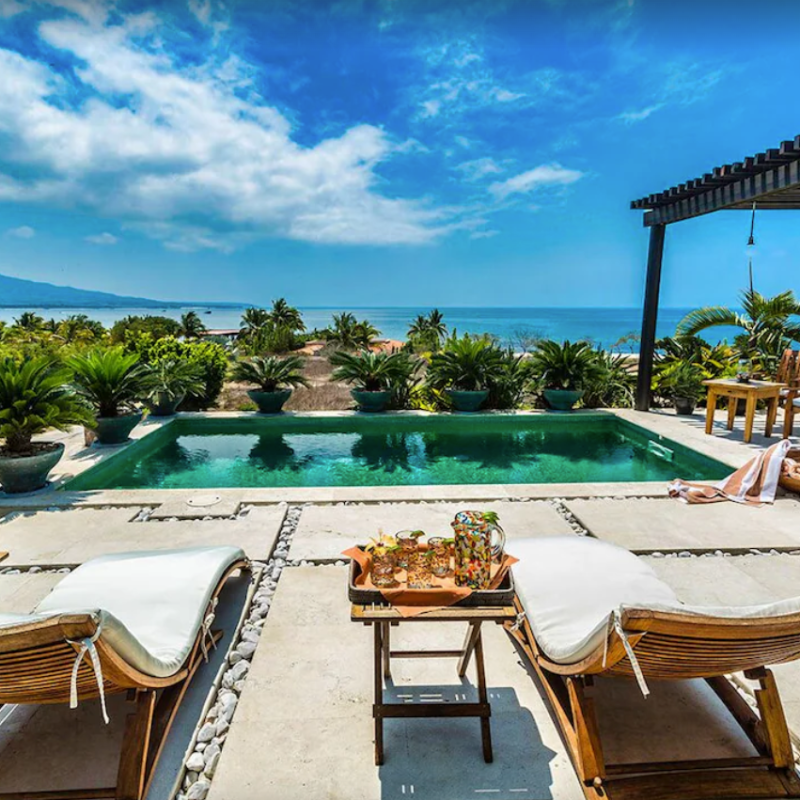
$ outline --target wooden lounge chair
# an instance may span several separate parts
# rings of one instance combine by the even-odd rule
[[[779,404],[784,410],[783,438],[790,438],[793,433],[794,417],[800,408],[800,351],[788,349],[783,352],[777,375],[776,381],[787,384],[787,388],[781,391]]]
[[[800,782],[796,773],[789,732],[773,674],[766,666],[800,658],[800,598],[767,606],[740,608],[693,608],[681,605],[669,586],[661,582],[649,566],[628,551],[584,536],[516,540],[514,552],[521,560],[514,568],[519,616],[516,624],[507,626],[535,670],[550,701],[587,798],[656,799],[800,797]],[[648,680],[705,679],[753,743],[755,755],[735,758],[619,764],[606,764],[592,694],[594,675],[637,679],[646,694]],[[759,684],[756,695],[760,718],[725,676],[738,671]]]
[[[237,570],[250,569],[243,551],[232,547],[212,547],[108,555],[88,562],[64,578],[30,616],[0,614],[0,703],[40,704],[69,702],[73,707],[81,700],[99,698],[106,722],[105,695],[126,692],[135,709],[127,718],[115,788],[1,794],[3,800],[45,800],[49,798],[114,798],[118,800],[140,800],[144,797],[170,727],[190,682],[208,650],[222,635],[211,630],[218,595],[227,579]]]

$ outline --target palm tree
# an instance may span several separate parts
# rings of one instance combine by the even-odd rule
[[[751,288],[740,293],[743,313],[721,306],[709,306],[692,311],[681,320],[676,331],[676,336],[694,336],[711,327],[724,326],[740,328],[744,332],[735,338],[736,344],[747,357],[761,359],[766,362],[763,366],[769,371],[773,370],[783,351],[794,341],[800,341],[800,322],[789,319],[800,315],[800,306],[791,289],[769,298]]]
[[[273,301],[272,308],[268,314],[268,322],[276,328],[284,328],[291,331],[305,331],[305,326],[300,311],[296,308],[288,305],[284,297]]]
[[[24,312],[18,317],[14,319],[15,326],[20,329],[32,332],[38,330],[42,329],[45,323],[43,318],[33,312],[27,311]]]
[[[269,312],[262,308],[253,307],[249,307],[243,313],[240,325],[239,338],[251,339],[269,323]]]
[[[408,330],[408,341],[417,349],[439,351],[442,340],[447,337],[447,328],[443,321],[443,314],[437,309],[433,309],[426,315],[418,314]]]
[[[447,328],[443,320],[443,314],[436,308],[429,312],[427,319],[427,324],[428,330],[436,336],[437,341],[443,340],[447,335]]]
[[[360,324],[352,313],[346,312],[333,315],[333,325],[328,334],[328,341],[332,344],[342,349],[350,350],[356,349],[363,344],[363,332],[359,326]]]
[[[199,338],[207,329],[197,313],[194,311],[189,311],[181,316],[180,327],[180,335],[187,339]]]

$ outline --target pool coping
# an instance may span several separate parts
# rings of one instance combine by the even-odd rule
[[[479,500],[615,497],[667,497],[667,483],[653,482],[428,485],[361,487],[284,487],[268,488],[246,487],[212,489],[223,499],[236,500],[248,505],[356,502],[368,503]],[[66,434],[55,434],[48,438],[65,442],[65,456],[57,467],[50,485],[35,493],[17,496],[0,494],[0,507],[8,509],[83,506],[157,506],[169,500],[185,500],[200,493],[207,494],[210,489],[111,489],[70,491],[61,488],[71,479],[128,448],[131,444],[84,447],[82,429],[74,429]],[[688,425],[673,414],[657,412],[639,412],[628,409],[591,409],[572,412],[575,417],[596,416],[616,416],[655,435],[671,439],[699,453],[736,469],[748,460],[759,447],[697,433],[698,424]],[[131,439],[136,442],[172,424],[179,419],[221,419],[252,418],[254,412],[188,412],[172,418],[148,418],[133,431]],[[283,418],[334,418],[365,417],[354,411],[322,411],[318,412],[285,412]],[[498,415],[542,416],[548,411],[512,411],[480,412],[481,417]],[[441,415],[434,412],[416,411],[385,412],[380,416],[428,417]],[[693,417],[694,424],[703,421]]]

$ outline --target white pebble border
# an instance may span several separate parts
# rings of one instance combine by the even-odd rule
[[[204,800],[209,792],[238,702],[250,669],[250,663],[257,647],[282,572],[287,563],[289,547],[302,511],[302,506],[289,506],[286,513],[272,557],[266,564],[254,561],[254,568],[262,570],[259,583],[255,590],[246,620],[227,656],[228,668],[223,672],[220,685],[200,726],[190,753],[185,761],[181,784],[175,800]],[[246,515],[250,507],[243,507],[239,514]]]

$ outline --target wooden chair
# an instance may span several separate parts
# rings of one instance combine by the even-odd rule
[[[218,641],[222,634],[199,625],[194,645],[182,666],[169,677],[153,677],[134,667],[106,640],[97,613],[59,613],[43,619],[28,616],[22,623],[0,627],[0,703],[48,704],[69,702],[72,688],[72,673],[82,641],[95,639],[94,646],[100,662],[104,695],[126,693],[134,711],[127,718],[115,787],[97,789],[12,793],[0,794],[2,800],[82,800],[92,798],[113,798],[117,800],[141,800],[146,795],[154,770],[173,721],[191,680],[202,662],[208,646]],[[79,701],[100,698],[99,684],[89,657],[80,662],[75,685]],[[226,580],[236,571],[249,569],[249,562],[241,559],[230,563],[210,597],[212,609]]]
[[[782,392],[779,403],[784,410],[783,438],[789,438],[793,433],[794,416],[798,408],[795,402],[800,396],[800,351],[788,349],[783,352],[776,378],[777,382],[787,384],[787,389]]]
[[[635,798],[759,798],[800,797],[800,782],[795,771],[790,736],[773,674],[766,666],[800,658],[800,613],[778,617],[735,619],[630,609],[623,612],[620,622],[645,679],[705,679],[749,737],[759,755],[750,757],[618,765],[605,763],[592,694],[594,675],[634,678],[634,669],[620,635],[613,628],[606,641],[579,663],[566,665],[550,661],[540,650],[526,618],[516,627],[507,625],[535,670],[552,705],[587,798],[621,798],[628,800]],[[742,671],[747,678],[759,681],[756,697],[760,719],[724,675]]]

